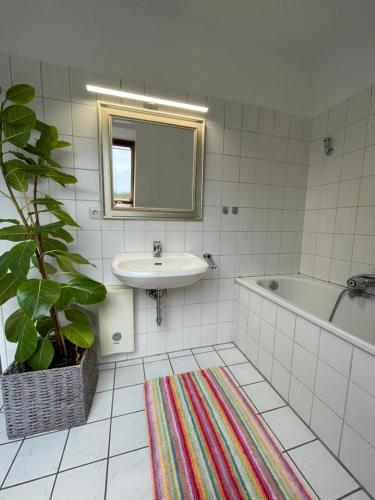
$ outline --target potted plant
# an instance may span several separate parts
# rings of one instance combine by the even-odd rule
[[[34,87],[22,84],[13,86],[3,94],[0,106],[0,167],[4,187],[0,191],[0,196],[5,197],[14,208],[17,217],[8,219],[0,219],[0,239],[11,242],[9,249],[0,256],[0,306],[14,297],[18,303],[17,308],[5,321],[5,334],[8,341],[16,344],[15,360],[2,375],[2,387],[8,438],[15,438],[37,433],[65,428],[86,422],[98,376],[92,324],[95,320],[93,313],[81,306],[100,302],[106,297],[105,286],[79,273],[77,265],[90,264],[82,255],[69,251],[68,244],[74,240],[68,229],[79,226],[63,208],[63,204],[42,190],[39,184],[57,183],[64,187],[77,182],[75,177],[64,172],[54,157],[54,150],[70,146],[68,142],[59,140],[56,128],[38,120],[33,110],[25,105],[34,100]]]

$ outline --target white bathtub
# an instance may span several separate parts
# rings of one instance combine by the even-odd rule
[[[375,297],[358,297],[350,298],[348,294],[344,295],[337,310],[332,323],[327,322],[336,301],[343,287],[301,275],[272,275],[268,276],[236,278],[237,282],[305,318],[325,329],[374,355],[375,355]],[[278,286],[276,290],[269,289],[272,281],[276,282]]]

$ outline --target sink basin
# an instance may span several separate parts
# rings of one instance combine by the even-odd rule
[[[131,287],[154,290],[160,290],[188,286],[200,280],[205,274],[208,269],[208,264],[200,258],[194,255],[187,253],[163,253],[161,257],[155,258],[149,253],[127,253],[117,255],[112,262],[112,270],[113,274],[127,285]]]

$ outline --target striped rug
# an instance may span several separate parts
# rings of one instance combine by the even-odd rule
[[[315,497],[300,481],[278,449],[269,433],[245,397],[235,385],[224,369],[221,367],[155,379],[145,382],[146,409],[153,477],[154,500],[237,499],[310,499]]]

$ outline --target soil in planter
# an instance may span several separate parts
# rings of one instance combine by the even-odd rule
[[[76,365],[77,364],[76,359],[76,348],[73,344],[66,340],[65,342],[67,353],[67,355],[62,358],[57,358],[56,353],[56,351],[53,359],[51,364],[49,368],[59,368]],[[55,348],[55,340],[51,339],[53,345]],[[82,356],[80,355],[79,360]]]

